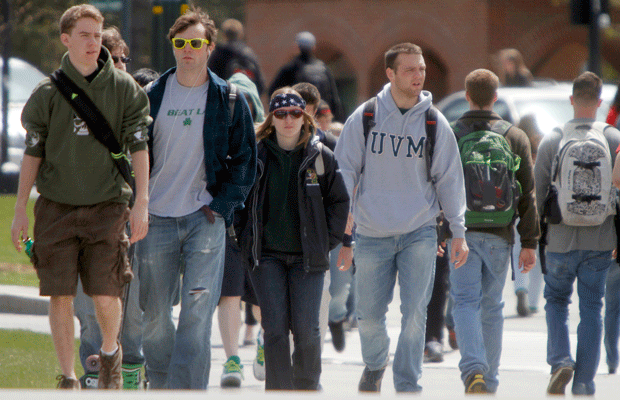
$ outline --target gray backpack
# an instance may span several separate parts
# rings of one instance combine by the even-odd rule
[[[559,149],[552,166],[552,180],[550,190],[557,192],[557,206],[554,207],[564,224],[571,226],[594,226],[601,225],[607,217],[616,214],[617,192],[612,182],[612,160],[608,142],[603,133],[608,125],[602,122],[576,124],[572,123],[567,123],[562,131],[562,138],[559,145]]]

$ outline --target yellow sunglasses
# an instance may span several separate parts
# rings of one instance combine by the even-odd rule
[[[180,50],[184,48],[189,43],[192,49],[197,50],[202,48],[203,44],[209,45],[209,40],[201,38],[186,39],[182,38],[173,38],[172,43],[175,49],[179,49]]]

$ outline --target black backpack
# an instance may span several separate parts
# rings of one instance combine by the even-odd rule
[[[427,142],[424,148],[425,157],[427,169],[427,181],[432,182],[431,171],[430,173],[436,138],[436,130],[437,126],[438,112],[435,106],[431,105],[425,114],[426,118],[426,128]],[[375,117],[377,102],[377,97],[375,96],[365,102],[364,105],[362,118],[364,139],[365,146],[367,146],[368,137],[370,133],[371,128],[375,126]],[[362,173],[364,169],[364,166],[362,166]]]

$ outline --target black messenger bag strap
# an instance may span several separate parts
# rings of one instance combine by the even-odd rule
[[[108,122],[90,98],[61,70],[58,69],[52,73],[50,77],[52,81],[74,110],[79,117],[85,122],[95,138],[101,142],[110,151],[112,159],[126,182],[130,185],[132,191],[135,191],[135,186],[133,173],[130,165]]]

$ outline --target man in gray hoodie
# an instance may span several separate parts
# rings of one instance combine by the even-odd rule
[[[379,392],[383,374],[388,363],[389,343],[385,321],[388,305],[392,299],[397,275],[399,279],[401,301],[402,325],[393,365],[394,384],[397,392],[417,392],[421,390],[418,381],[421,375],[425,335],[426,311],[431,294],[436,255],[436,219],[441,205],[452,229],[451,258],[457,268],[465,262],[469,251],[464,238],[465,199],[463,174],[455,138],[445,117],[438,113],[434,151],[430,172],[432,181],[428,181],[424,147],[426,143],[425,115],[432,102],[432,94],[422,90],[425,78],[426,65],[420,47],[408,42],[393,47],[385,53],[386,74],[390,81],[377,96],[375,123],[365,143],[363,131],[363,105],[347,119],[335,151],[350,197],[356,190],[352,219],[357,223],[355,255],[358,302],[357,310],[363,358],[366,365],[358,389],[364,392]],[[351,233],[349,223],[347,233]]]

